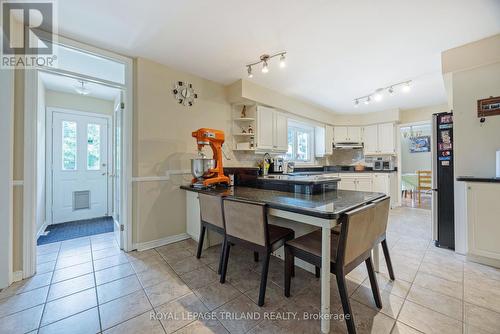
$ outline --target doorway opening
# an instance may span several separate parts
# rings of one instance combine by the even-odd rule
[[[431,187],[432,189],[432,162],[431,149],[432,127],[430,122],[425,122],[421,123],[400,125],[401,158],[400,156],[401,182],[401,205],[405,207],[419,208],[427,210],[431,210],[432,202]]]
[[[115,208],[117,191],[114,179],[117,157],[114,114],[120,107],[122,93],[120,89],[54,74],[42,72],[40,76],[39,88],[40,92],[39,107],[45,109],[45,213],[45,223],[37,233],[37,246],[45,244],[114,231],[114,224],[119,222]]]

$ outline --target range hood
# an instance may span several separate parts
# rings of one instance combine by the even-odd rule
[[[333,144],[333,148],[336,149],[362,149],[363,147],[363,143],[359,142],[338,142]]]

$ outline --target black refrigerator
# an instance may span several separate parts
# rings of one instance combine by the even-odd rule
[[[433,114],[432,124],[433,132],[431,147],[432,157],[432,208],[433,230],[433,238],[437,247],[455,249],[454,202],[454,169],[453,162],[454,158],[453,135],[453,112]]]

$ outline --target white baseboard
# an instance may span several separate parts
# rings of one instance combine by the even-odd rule
[[[22,280],[23,278],[23,271],[15,271],[12,276],[13,282],[17,282]]]
[[[139,250],[137,251],[142,251],[162,246],[180,241],[185,240],[190,238],[190,237],[187,233],[183,233],[181,234],[175,235],[160,239],[149,241],[150,242],[138,243],[134,244],[134,249]]]
[[[37,232],[36,236],[36,240],[38,239],[40,235],[44,232],[47,227],[47,221],[44,221],[44,222]]]

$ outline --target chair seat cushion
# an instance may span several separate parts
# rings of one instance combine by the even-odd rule
[[[292,229],[279,226],[275,225],[269,224],[268,225],[269,240],[271,245],[278,241],[282,239],[292,239],[294,235],[294,231]]]
[[[302,251],[309,253],[313,255],[321,258],[322,248],[322,234],[321,230],[317,230],[308,234],[301,236],[286,243],[287,245]],[[331,235],[331,262],[335,262],[336,258],[339,239],[339,235],[332,232]]]

